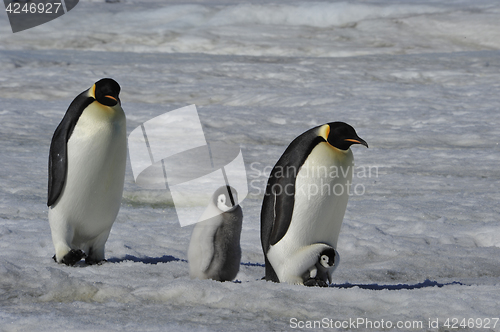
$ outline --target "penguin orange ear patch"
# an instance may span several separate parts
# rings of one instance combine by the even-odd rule
[[[92,98],[96,99],[95,93],[96,87],[95,83],[89,90],[89,94]]]
[[[330,133],[330,126],[328,124],[324,124],[326,125],[321,126],[319,130],[319,136],[323,137],[326,140],[324,141],[328,141],[328,137]]]
[[[79,0],[31,0],[28,2],[21,2],[14,0],[4,0],[5,9],[8,16],[13,33],[29,29],[48,22],[61,16],[68,12],[75,7]]]

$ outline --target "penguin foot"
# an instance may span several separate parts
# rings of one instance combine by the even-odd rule
[[[82,259],[82,258],[86,256],[84,252],[82,250],[78,249],[79,250],[72,249],[63,257],[62,262],[63,263],[69,266],[71,266]]]
[[[304,282],[304,285],[310,287],[328,287],[329,285],[327,282],[323,281],[324,280],[310,278]]]
[[[265,276],[261,278],[261,280],[270,281],[270,282],[279,283],[279,280],[271,279],[266,276]]]
[[[85,262],[86,264],[91,265],[101,265],[106,262],[108,261],[106,259],[100,260],[95,260],[91,259],[88,257],[86,257]]]

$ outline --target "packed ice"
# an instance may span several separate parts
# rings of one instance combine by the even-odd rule
[[[330,330],[444,330],[458,327],[498,331],[500,258],[499,190],[500,134],[500,4],[495,0],[423,1],[277,1],[201,0],[185,2],[124,0],[115,2],[81,1],[72,11],[49,23],[13,34],[5,11],[0,16],[0,331],[216,331]],[[195,103],[206,139],[239,145],[247,172],[249,194],[243,202],[242,259],[239,273],[234,281],[190,280],[187,253],[193,225],[181,228],[170,192],[141,188],[136,183],[128,160],[122,204],[106,245],[106,264],[88,266],[81,262],[73,267],[56,264],[47,215],[47,164],[51,136],[72,100],[102,77],[113,77],[122,87],[120,98],[127,117],[127,134],[155,116]],[[260,242],[260,211],[267,178],[273,166],[294,137],[317,125],[341,120],[352,125],[371,148],[352,146],[355,162],[352,190],[337,247],[341,260],[328,289],[264,282],[264,258]]]

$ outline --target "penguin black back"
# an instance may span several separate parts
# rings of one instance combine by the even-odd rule
[[[265,195],[267,199],[264,200],[261,215],[262,220],[266,219],[269,220],[274,219],[274,223],[265,223],[261,229],[261,241],[265,251],[281,239],[288,229],[288,222],[279,222],[282,220],[290,220],[293,212],[295,185],[296,176],[301,166],[305,161],[312,150],[316,145],[326,140],[316,134],[315,130],[309,130],[296,138],[292,141],[274,167],[269,177]]]
[[[300,167],[305,161],[312,150],[316,145],[325,140],[321,137],[317,135],[314,129],[305,132],[292,141],[274,167],[271,173],[266,187],[266,191],[261,212],[261,243],[265,254],[270,247],[279,241],[287,231],[293,212],[294,201],[295,183],[296,176]],[[280,282],[266,255],[265,257],[266,279],[276,282]]]

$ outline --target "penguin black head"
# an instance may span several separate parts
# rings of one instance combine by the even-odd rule
[[[364,140],[359,137],[353,127],[343,122],[333,122],[325,125],[321,127],[322,132],[323,131],[322,135],[327,141],[332,146],[341,150],[348,150],[351,145],[356,144],[361,144],[368,147],[368,145]]]
[[[335,263],[336,250],[332,248],[329,248],[322,251],[319,256],[319,262],[323,267],[328,268],[334,266],[336,262]]]
[[[229,186],[223,186],[216,190],[213,196],[214,204],[221,210],[225,212],[229,211],[237,206],[238,202],[237,193],[235,189]]]
[[[95,99],[100,103],[106,106],[110,106],[110,107],[114,106],[120,102],[119,95],[121,89],[119,85],[115,80],[108,78],[104,78],[95,83]]]

